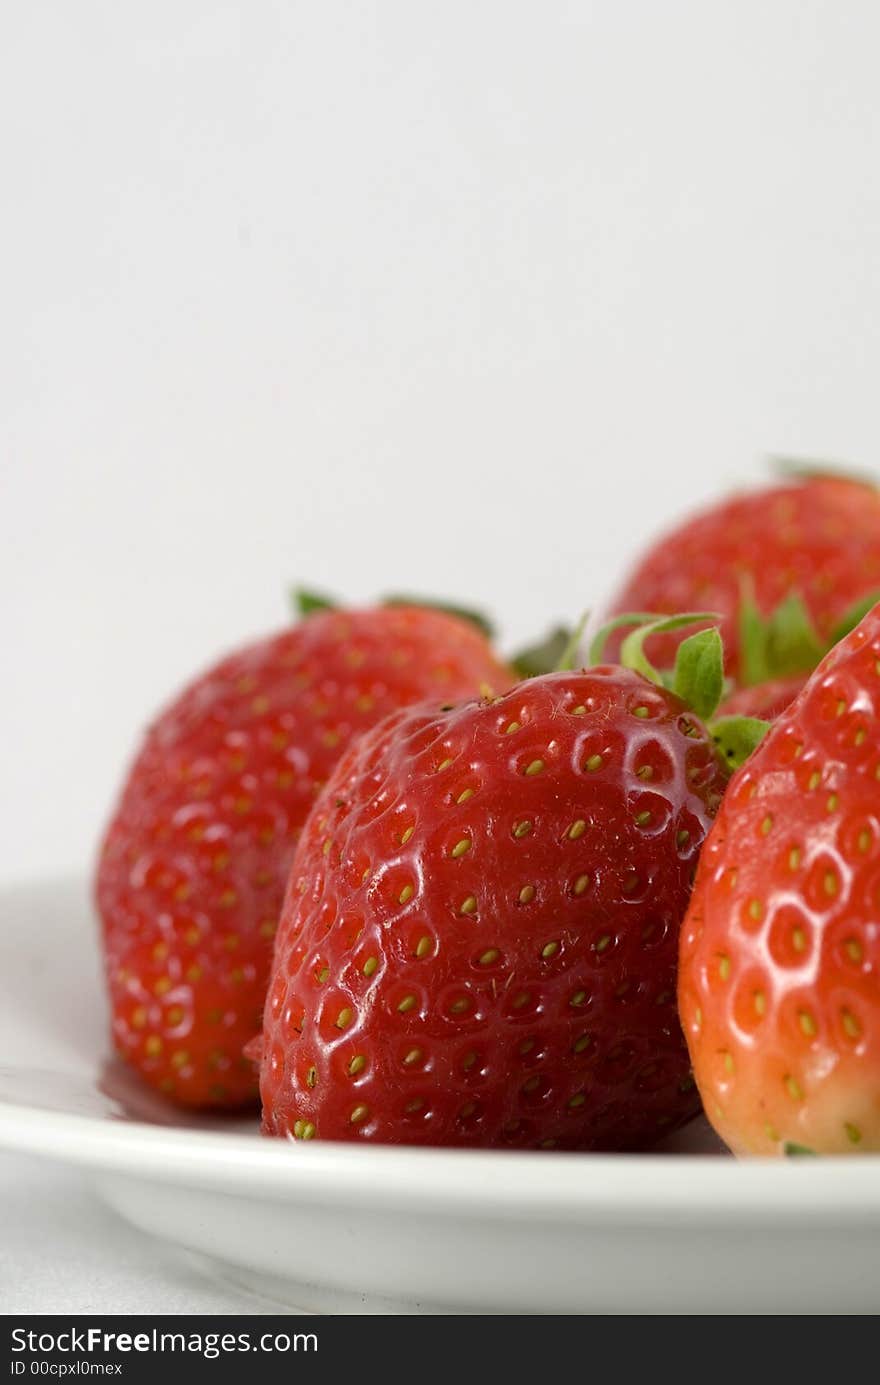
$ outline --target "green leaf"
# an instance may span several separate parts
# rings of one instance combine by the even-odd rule
[[[658,612],[633,612],[619,615],[611,619],[603,625],[593,638],[588,651],[588,657],[590,665],[596,665],[604,662],[605,647],[612,633],[619,629],[632,626],[636,626],[655,621],[662,618]]]
[[[721,619],[716,612],[691,612],[677,615],[656,617],[641,625],[625,638],[621,647],[620,661],[623,666],[638,672],[659,686],[666,687],[670,681],[650,663],[644,650],[644,645],[647,639],[656,634],[666,633],[698,623]]]
[[[754,599],[754,583],[750,574],[742,578],[739,623],[743,684],[753,686],[773,679],[811,672],[818,664],[826,651],[817,633],[807,606],[799,592],[793,589],[766,618],[760,613]]]
[[[783,1143],[783,1153],[788,1157],[800,1157],[804,1156],[813,1157],[818,1157],[815,1150],[805,1146],[792,1142],[787,1141]]]
[[[532,677],[555,671],[566,654],[572,641],[573,633],[571,627],[557,626],[551,630],[542,642],[519,651],[511,660],[512,667],[525,678]]]
[[[741,590],[739,614],[739,636],[744,686],[754,686],[769,680],[770,676],[768,665],[766,625],[754,599],[754,582],[750,575],[744,575],[741,580]]]
[[[293,608],[296,614],[302,617],[321,611],[338,609],[338,603],[333,599],[325,595],[300,587],[292,588],[290,595]]]
[[[853,630],[870,610],[880,601],[880,590],[875,589],[849,607],[836,623],[831,636],[831,647],[836,644]]]
[[[724,764],[732,770],[738,769],[753,752],[769,728],[769,723],[760,719],[740,716],[731,716],[717,719],[709,727],[719,756]]]
[[[824,655],[825,649],[817,634],[808,609],[801,595],[793,590],[776,608],[771,614],[769,622],[768,648],[768,662],[771,678],[777,678],[812,671]]]
[[[393,594],[383,598],[382,604],[388,607],[411,606],[436,610],[469,622],[488,638],[492,638],[495,632],[493,622],[481,611],[440,600],[408,595]]]
[[[672,691],[678,696],[703,720],[711,718],[718,706],[724,689],[723,654],[723,644],[717,627],[712,627],[689,636],[678,646],[672,682]]]

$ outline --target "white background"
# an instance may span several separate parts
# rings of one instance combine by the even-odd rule
[[[757,471],[767,449],[841,456],[870,467],[879,451],[880,9],[870,0],[579,0],[575,2],[215,0],[34,0],[4,6],[0,55],[0,598],[3,795],[0,877],[86,867],[132,740],[158,702],[220,649],[285,621],[285,583],[300,577],[361,600],[390,586],[484,601],[497,610],[511,641],[599,600],[635,545],[683,507]]]
[[[140,0],[6,0],[0,27],[0,697],[2,749],[0,877],[85,869],[137,729],[176,685],[223,648],[283,622],[286,582],[300,577],[360,600],[391,586],[488,602],[512,642],[600,600],[638,543],[686,506],[751,476],[768,449],[877,461],[880,340],[880,8],[871,0],[382,0]],[[248,1311],[247,1302],[110,1218],[70,1176],[3,1159],[6,1311]]]

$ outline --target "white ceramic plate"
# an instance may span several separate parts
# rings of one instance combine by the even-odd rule
[[[153,1234],[220,1260],[248,1285],[292,1305],[321,1311],[670,1312],[874,1312],[880,1309],[880,1158],[738,1162],[722,1153],[706,1125],[696,1122],[669,1152],[646,1157],[416,1150],[263,1140],[254,1121],[196,1120],[158,1104],[107,1057],[108,1045],[93,921],[84,885],[54,881],[0,892],[0,1144],[78,1165],[90,1173],[101,1193],[124,1217]]]

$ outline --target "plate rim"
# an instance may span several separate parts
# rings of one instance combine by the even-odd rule
[[[95,1117],[0,1102],[0,1147],[68,1163],[97,1172],[289,1202],[315,1200],[367,1210],[393,1206],[436,1213],[476,1211],[493,1218],[631,1222],[660,1217],[704,1225],[755,1220],[798,1220],[807,1228],[829,1220],[880,1224],[880,1156],[870,1155],[789,1161],[759,1158],[744,1160],[697,1154],[600,1154],[452,1149],[270,1140],[239,1132],[206,1131]]]
[[[826,1222],[880,1226],[880,1153],[818,1159],[736,1158],[696,1153],[607,1154],[466,1149],[259,1138],[255,1122],[252,1131],[205,1129],[124,1119],[0,1098],[0,1148],[52,1159],[100,1176],[129,1178],[291,1204],[308,1200],[365,1211],[392,1208],[436,1214],[482,1215],[486,1218],[627,1224],[649,1220],[705,1226],[798,1222],[804,1229]],[[80,910],[88,897],[88,882],[81,873],[66,873],[0,881],[0,901],[45,891],[64,893]]]

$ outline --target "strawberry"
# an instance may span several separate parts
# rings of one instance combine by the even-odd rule
[[[411,607],[345,612],[318,610],[299,624],[230,655],[191,684],[152,725],[125,784],[102,848],[96,879],[116,1048],[150,1084],[186,1106],[235,1107],[257,1098],[253,1068],[240,1054],[260,1020],[277,920],[297,837],[316,796],[349,742],[392,710],[427,698],[435,703],[477,692],[483,683],[505,688],[514,680],[477,629],[444,613]]]
[[[637,610],[668,612],[699,606],[720,614],[728,671],[736,683],[749,685],[814,670],[826,649],[850,629],[880,595],[880,492],[871,485],[839,475],[816,474],[730,498],[699,513],[659,540],[640,561],[611,605],[611,612]],[[670,662],[677,637],[667,636],[650,647],[655,660]]]
[[[347,751],[317,801],[301,838],[283,907],[263,1023],[261,1084],[265,1133],[287,1137],[577,1149],[642,1147],[694,1115],[698,1106],[674,1006],[677,939],[699,851],[727,779],[706,728],[680,697],[631,669],[602,665],[581,672],[563,671],[522,682],[503,696],[439,712],[419,708],[392,715]],[[682,645],[676,686],[704,707],[720,692],[722,677],[718,633],[711,630]]]
[[[696,1076],[708,1116],[726,1142],[738,1153],[777,1154],[797,1148],[829,1153],[880,1149],[880,919],[877,900],[880,877],[880,743],[876,734],[880,709],[880,609],[877,605],[829,655],[731,783],[705,847],[681,940],[679,1004]]]
[[[806,683],[808,676],[801,674],[778,678],[737,689],[726,698],[719,710],[722,715],[762,719],[769,722],[775,720],[789,707]]]

